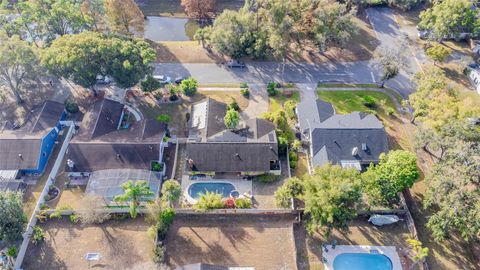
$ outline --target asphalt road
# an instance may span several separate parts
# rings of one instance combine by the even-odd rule
[[[361,83],[374,83],[380,80],[381,72],[377,66],[375,60],[367,61],[336,63],[318,63],[320,64],[281,62],[248,62],[245,69],[232,69],[220,64],[182,63],[156,63],[154,74],[164,74],[173,78],[179,76],[194,77],[201,83],[233,83],[237,82],[256,83],[266,83],[274,81],[282,82],[305,83],[332,82]],[[387,8],[368,9],[369,18],[378,38],[383,46],[389,46],[397,49],[406,52],[407,64],[397,77],[387,82],[386,86],[396,90],[405,98],[416,89],[410,78],[421,69],[417,62],[415,51],[411,44],[411,35],[416,33],[410,30],[410,34],[400,28],[392,11]]]

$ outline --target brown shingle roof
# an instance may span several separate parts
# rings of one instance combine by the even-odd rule
[[[38,118],[32,130],[32,133],[43,131],[49,131],[54,128],[59,121],[61,116],[64,111],[64,104],[50,100],[46,101]]]
[[[34,138],[30,139],[20,138],[11,138],[7,139],[5,138],[0,138],[0,170],[9,170],[28,169],[32,169],[37,168],[38,164],[40,151],[42,143],[41,138]]]

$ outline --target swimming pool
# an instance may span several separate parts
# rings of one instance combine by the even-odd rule
[[[225,198],[229,197],[231,192],[237,189],[235,187],[232,183],[228,182],[213,181],[205,182],[201,181],[203,182],[196,182],[189,185],[187,189],[187,193],[190,198],[194,200],[198,199],[201,195],[206,193],[207,191],[209,192],[220,193]]]
[[[392,270],[393,266],[391,260],[386,256],[382,254],[362,253],[343,253],[336,256],[333,262],[333,270]]]

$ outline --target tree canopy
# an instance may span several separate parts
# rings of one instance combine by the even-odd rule
[[[39,60],[37,55],[37,51],[29,44],[25,41],[21,40],[17,35],[9,37],[4,33],[0,31],[0,83],[9,87],[16,99],[17,103],[22,103],[21,91],[24,83],[35,78],[39,74],[40,70]]]
[[[371,165],[366,172],[362,174],[363,184],[363,189],[368,196],[369,202],[374,205],[380,205],[389,206],[398,203],[398,198],[397,193],[401,192],[406,188],[410,188],[417,179],[419,175],[419,171],[416,165],[416,154],[401,150],[395,150],[390,152],[387,154],[381,154],[379,163],[376,165]]]
[[[86,88],[94,89],[97,75],[109,76],[113,77],[117,84],[122,87],[130,87],[136,84],[144,77],[151,72],[151,68],[149,64],[155,59],[155,52],[146,42],[136,39],[132,39],[93,32],[84,32],[76,35],[67,35],[59,38],[54,41],[51,46],[45,49],[42,55],[42,64],[52,73],[58,76],[70,79],[74,82]]]
[[[74,0],[32,0],[28,1],[19,1],[13,4],[11,12],[15,17],[9,24],[9,28],[12,34],[17,34],[23,37],[24,39],[29,38],[35,41],[39,41],[49,43],[58,36],[62,36],[68,34],[75,34],[85,30],[91,29],[92,23],[92,18],[86,14],[82,13],[80,6],[82,1]]]
[[[477,36],[480,31],[480,22],[476,16],[478,16],[478,10],[472,8],[473,2],[468,0],[445,0],[441,1],[434,1],[433,7],[430,8],[420,13],[420,17],[421,21],[419,25],[421,29],[427,29],[433,32],[431,36],[434,39],[440,40],[449,37],[453,37],[458,38],[461,33],[468,33]]]
[[[307,229],[311,234],[318,229],[324,230],[325,234],[329,234],[332,228],[336,228],[341,230],[348,228],[348,222],[357,215],[356,204],[361,200],[361,184],[359,180],[360,176],[358,171],[352,168],[346,169],[336,165],[328,164],[315,169],[314,175],[304,177],[305,192],[303,198],[305,205],[305,213],[307,217]]]
[[[332,46],[344,47],[356,29],[351,20],[352,14],[345,5],[325,0],[315,1],[257,0],[259,1],[246,1],[245,6],[238,11],[226,10],[219,15],[212,26],[207,28],[203,36],[207,43],[223,54],[236,58],[244,56],[250,56],[256,58],[260,58],[272,55],[283,58],[292,47],[291,45],[295,43],[300,51],[307,42],[315,44],[319,51],[324,51]]]
[[[130,208],[130,214],[133,219],[137,216],[137,209],[141,199],[145,199],[155,195],[153,191],[152,192],[146,181],[138,181],[134,182],[130,180],[120,185],[124,193],[120,195],[115,196],[114,199],[115,202],[129,202]]]
[[[21,237],[27,223],[27,219],[25,214],[23,211],[23,205],[22,200],[23,196],[21,192],[4,191],[0,191],[0,240],[6,241],[8,243],[13,243]]]
[[[229,129],[235,129],[239,123],[240,119],[240,115],[239,114],[236,110],[232,109],[228,109],[224,118],[224,122],[225,126]]]
[[[441,62],[445,61],[447,57],[451,54],[451,50],[448,48],[438,43],[436,43],[430,47],[426,49],[426,55],[434,61],[434,64],[438,63],[436,62]]]
[[[141,34],[144,29],[144,16],[142,12],[134,0],[105,0],[106,21],[110,30],[116,33],[124,35],[128,35]]]
[[[198,20],[207,20],[213,18],[215,10],[216,0],[181,0],[181,4],[185,11],[185,12],[190,18]]]

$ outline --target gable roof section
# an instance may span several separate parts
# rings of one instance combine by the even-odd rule
[[[120,143],[86,142],[70,142],[66,157],[74,162],[74,171],[83,172],[89,172],[98,170],[111,169],[149,169],[151,161],[159,159],[159,151],[160,147],[159,143]]]
[[[87,112],[84,117],[81,128],[87,134],[83,135],[89,139],[94,139],[100,137],[109,133],[117,130],[124,107],[122,103],[108,99],[104,98],[95,103],[92,108],[92,109]]]
[[[313,129],[321,123],[329,118],[334,115],[334,109],[331,104],[320,99],[315,100],[305,100],[301,102],[297,105],[297,110],[299,125],[302,132],[306,132],[308,130]]]
[[[198,135],[203,140],[225,130],[224,117],[226,113],[227,109],[227,105],[223,103],[210,98],[205,99],[192,105],[190,126],[191,130],[191,135]]]
[[[339,114],[334,115],[321,123],[317,128],[342,129],[380,129],[384,128],[382,123],[375,115],[362,112],[351,112],[353,113],[343,115]]]
[[[44,103],[41,112],[32,130],[32,133],[43,131],[49,131],[55,127],[59,121],[64,110],[64,105],[61,103],[49,100]]]
[[[34,169],[38,167],[39,156],[42,143],[42,138],[8,138],[0,137],[0,170],[9,170],[30,169]]]
[[[328,162],[339,165],[342,160],[357,160],[362,163],[377,162],[381,153],[385,153],[388,152],[388,142],[386,133],[383,128],[373,129],[345,129],[347,128],[334,129],[316,128],[312,134],[312,150],[313,154],[312,163],[315,166],[321,166]],[[352,151],[357,146],[357,155],[352,155]],[[362,144],[366,144],[367,150],[362,150]]]
[[[270,171],[270,160],[278,160],[277,143],[188,143],[186,148],[187,158],[192,160],[196,168],[188,168],[186,169],[197,171],[233,172],[244,172],[248,171],[253,172],[263,172]]]

